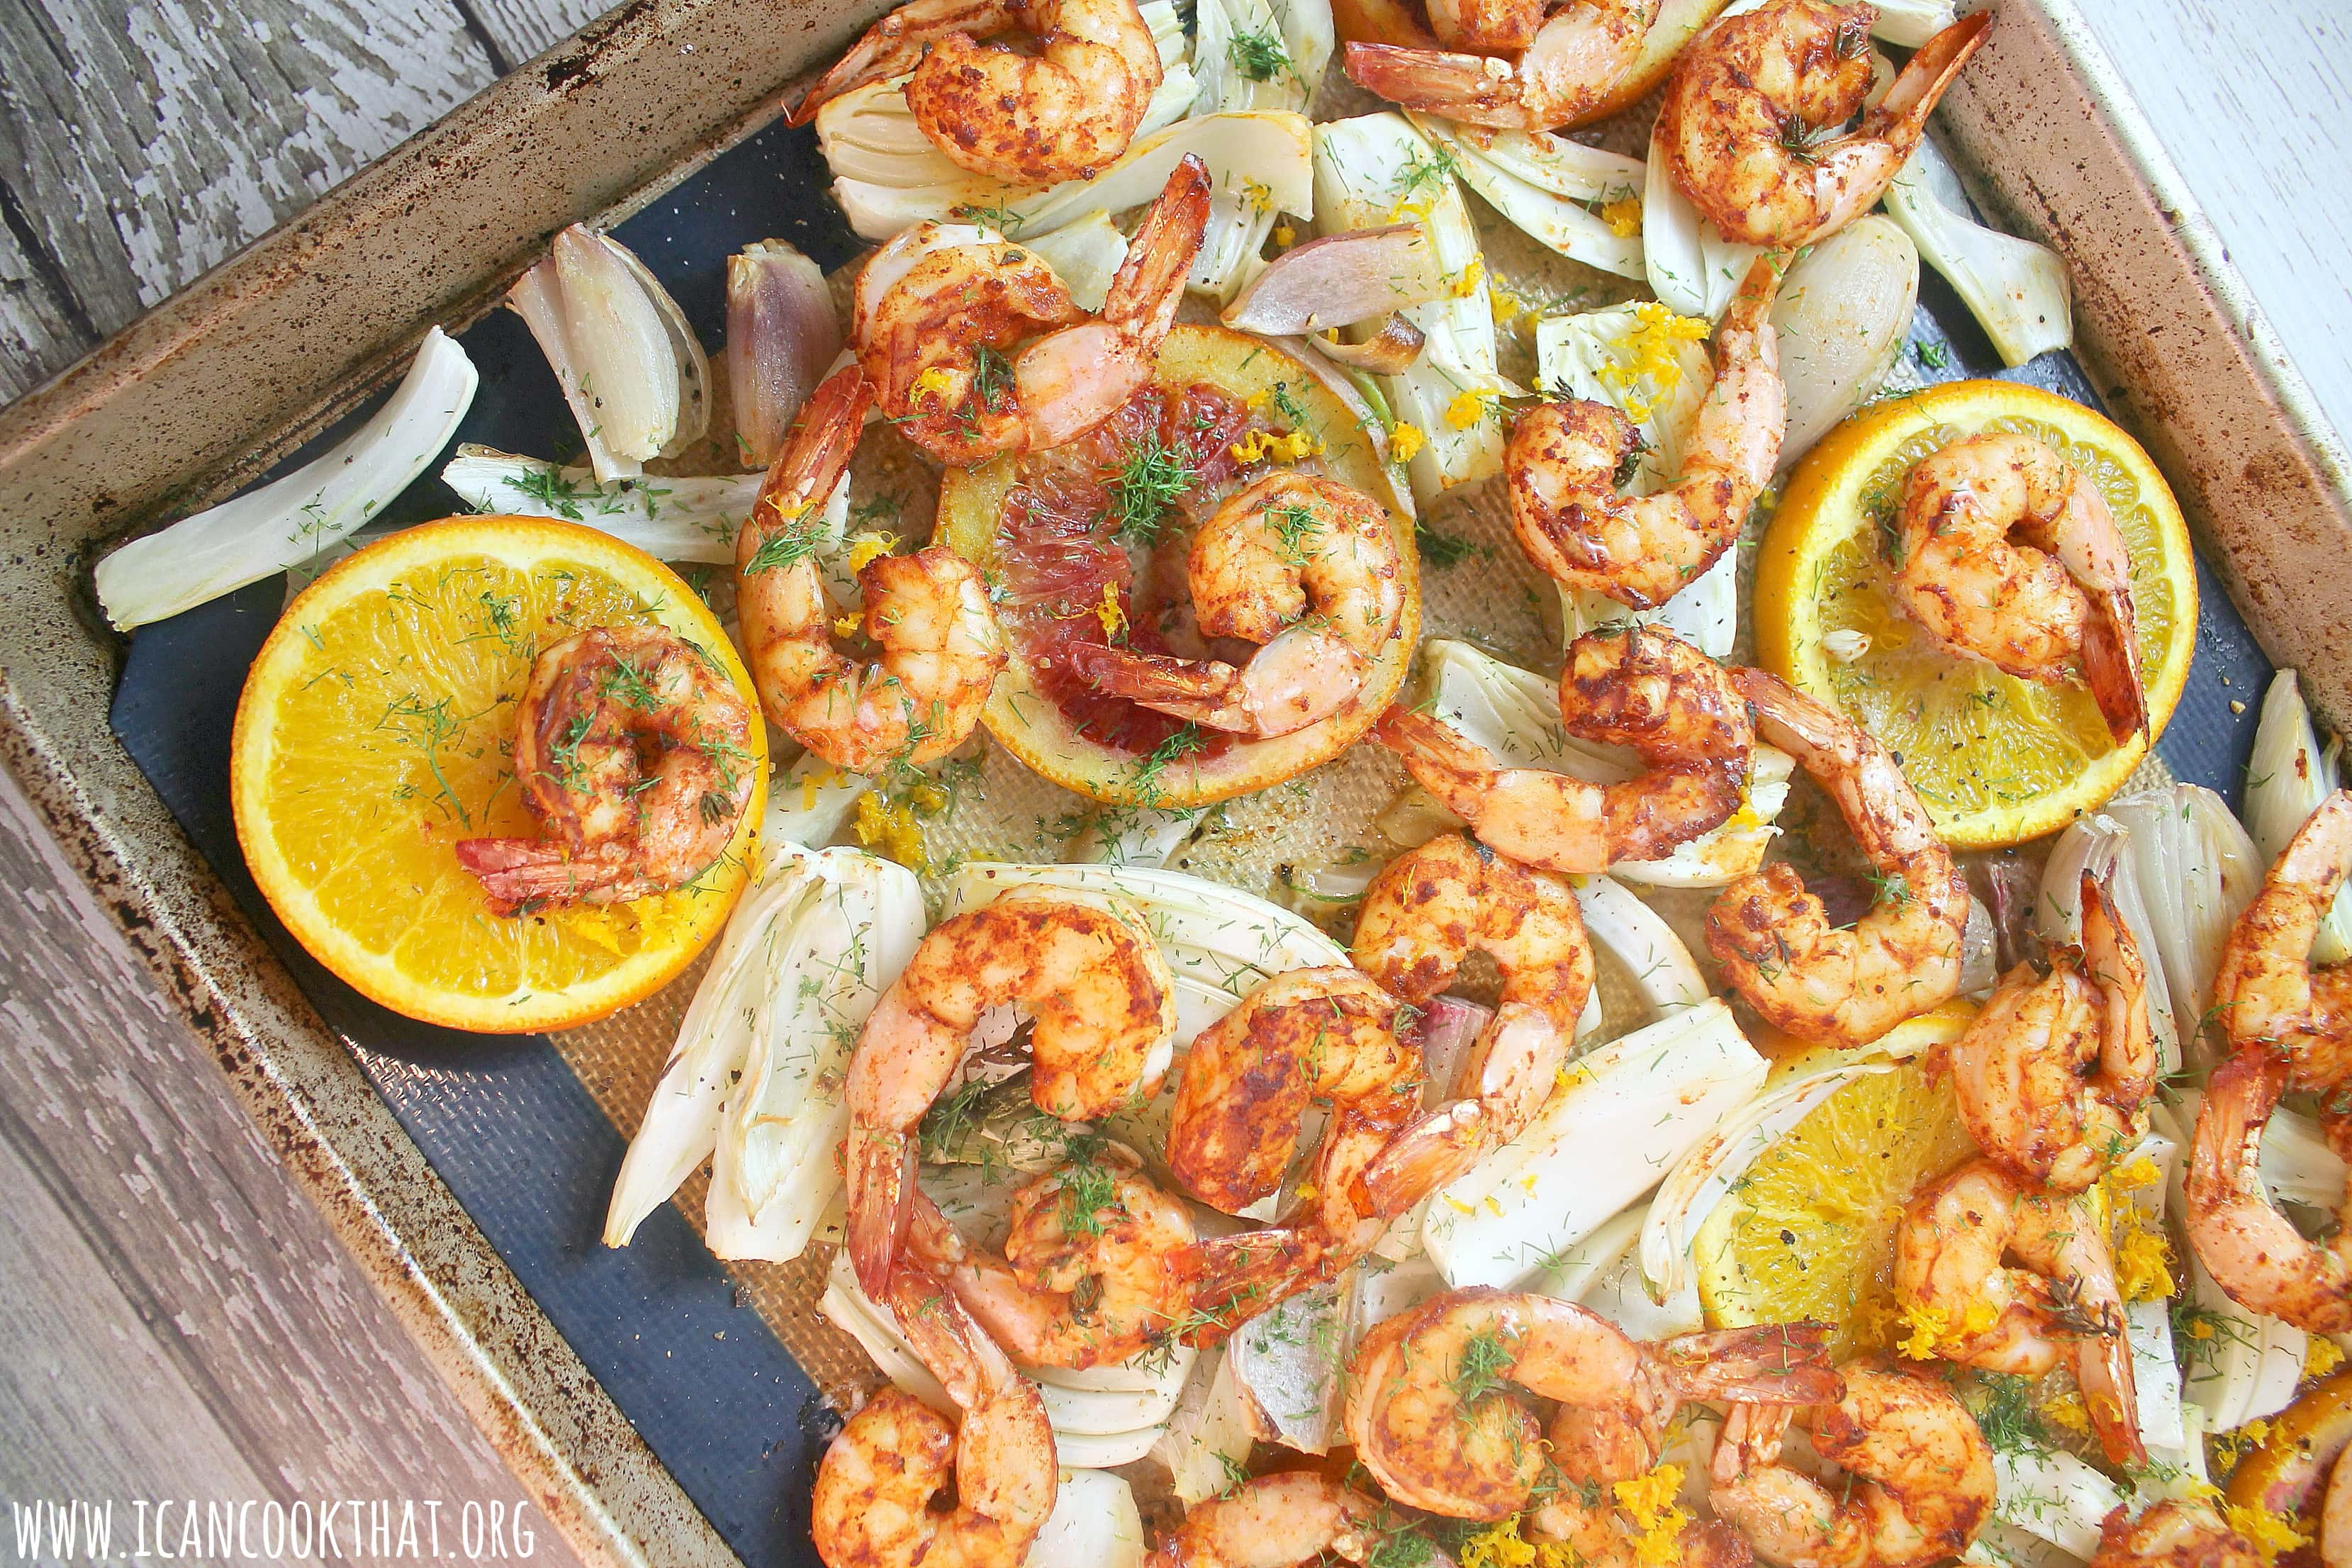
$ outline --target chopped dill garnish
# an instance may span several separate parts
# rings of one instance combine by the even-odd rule
[[[1076,1135],[1066,1138],[1063,1146],[1067,1162],[1058,1174],[1061,1226],[1066,1236],[1100,1236],[1103,1232],[1102,1214],[1125,1212],[1118,1195],[1117,1175],[1099,1161],[1105,1141],[1093,1135]]]
[[[1417,151],[1400,170],[1393,191],[1396,201],[1401,204],[1425,188],[1432,198],[1443,194],[1445,184],[1458,174],[1459,163],[1449,150],[1437,147],[1431,157],[1424,158]]]
[[[1450,1384],[1460,1407],[1456,1415],[1465,1422],[1473,1420],[1473,1407],[1482,1397],[1503,1387],[1516,1361],[1516,1350],[1498,1331],[1486,1330],[1473,1334],[1465,1342]]]
[[[1322,525],[1312,510],[1303,504],[1295,502],[1269,510],[1265,515],[1268,528],[1276,535],[1285,558],[1292,563],[1302,565],[1318,552],[1311,548],[1312,542],[1322,531]]]
[[[1187,723],[1162,742],[1138,763],[1132,781],[1136,805],[1150,806],[1159,805],[1163,798],[1160,781],[1167,769],[1181,758],[1206,750],[1207,742],[1196,724]]]
[[[1113,521],[1115,535],[1122,541],[1148,546],[1155,542],[1164,523],[1167,510],[1191,489],[1195,476],[1187,451],[1162,443],[1156,433],[1149,433],[1127,450],[1119,468],[1108,478],[1109,506],[1107,515]]]
[[[1443,533],[1423,522],[1416,522],[1415,538],[1423,561],[1439,570],[1448,570],[1475,554],[1486,553],[1486,547],[1461,536]]]
[[[767,533],[751,557],[744,563],[743,574],[748,574],[792,566],[810,558],[815,553],[818,542],[818,530],[795,518]]]
[[[1278,74],[1294,70],[1283,37],[1270,22],[1262,31],[1237,30],[1229,41],[1227,50],[1229,61],[1240,74],[1254,82],[1266,82]]]
[[[576,481],[565,479],[558,468],[532,468],[520,477],[509,476],[503,480],[507,487],[518,493],[539,501],[563,518],[577,521],[585,521],[579,502],[601,499],[601,489],[593,484],[583,487]]]

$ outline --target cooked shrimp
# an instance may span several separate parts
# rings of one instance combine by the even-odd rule
[[[1380,1503],[1336,1479],[1311,1472],[1293,1471],[1255,1478],[1228,1494],[1193,1506],[1146,1561],[1146,1568],[1300,1568],[1336,1557],[1350,1563],[1363,1563],[1375,1544]]]
[[[1372,499],[1329,478],[1276,470],[1225,500],[1195,534],[1188,566],[1193,615],[1203,635],[1257,643],[1260,649],[1239,668],[1218,660],[1192,660],[1119,647],[1104,649],[1095,661],[1095,683],[1103,691],[1213,729],[1259,736],[1286,735],[1328,718],[1352,700],[1384,648],[1398,634],[1404,608],[1400,554],[1387,510]]]
[[[1524,1510],[1547,1461],[1536,1415],[1503,1390],[1510,1384],[1541,1398],[1613,1412],[1660,1436],[1678,1404],[1691,1398],[1782,1400],[1807,1405],[1835,1397],[1838,1383],[1825,1358],[1825,1328],[1808,1324],[1690,1334],[1655,1345],[1643,1345],[1588,1309],[1549,1297],[1475,1287],[1448,1292],[1376,1325],[1359,1345],[1351,1364],[1343,1420],[1360,1461],[1394,1501],[1449,1517],[1477,1520],[1503,1519]]]
[[[1289,971],[1265,982],[1196,1038],[1183,1064],[1166,1139],[1167,1164],[1192,1195],[1226,1213],[1235,1213],[1276,1191],[1296,1152],[1302,1118],[1312,1100],[1343,1104],[1421,1081],[1420,1054],[1393,1033],[1400,1004],[1368,975],[1352,967],[1336,966]]]
[[[2151,1506],[2135,1521],[2121,1504],[2104,1520],[2099,1548],[2090,1560],[2090,1568],[2264,1568],[2266,1559],[2254,1544],[2231,1528],[2209,1503],[2167,1500]]]
[[[494,910],[504,916],[553,902],[617,903],[655,895],[690,882],[727,850],[757,783],[747,747],[751,714],[715,657],[660,625],[592,627],[548,647],[535,659],[516,710],[513,771],[525,800],[551,837],[461,839],[452,847],[460,864],[478,879]]]
[[[1647,770],[1633,780],[1604,785],[1547,769],[1507,767],[1432,715],[1401,707],[1390,709],[1371,732],[1399,755],[1412,776],[1497,851],[1529,865],[1568,873],[1597,873],[1622,860],[1654,860],[1725,822],[1741,805],[1754,738],[1746,703],[1729,674],[1689,644],[1657,627],[1626,623],[1589,632],[1571,642],[1560,685],[1561,728],[1575,739],[1630,748]]]
[[[1957,994],[1969,899],[1965,880],[1906,779],[1880,743],[1843,717],[1763,671],[1740,668],[1731,678],[1754,710],[1759,732],[1768,742],[1790,752],[1834,798],[1855,841],[1883,879],[1874,905],[1851,930],[1832,927],[1822,905],[1789,865],[1779,861],[1730,885],[1712,903],[1706,917],[1706,943],[1729,984],[1768,1022],[1803,1039],[1863,1044]]]
[[[1014,185],[1042,185],[1090,177],[1125,153],[1163,78],[1158,47],[1135,0],[912,0],[874,25],[803,97],[790,122],[805,123],[828,100],[868,82],[912,72],[904,90],[918,130],[958,166]],[[1011,30],[1034,36],[1034,53],[974,41]]]
[[[1931,1184],[1912,1200],[1897,1230],[1894,1281],[1898,1300],[1945,1326],[1934,1348],[1945,1358],[1983,1370],[2041,1378],[2063,1363],[2073,1369],[2095,1428],[2112,1462],[2143,1465],[2133,1367],[2103,1206],[2096,1194],[2070,1196],[2027,1184],[1992,1160],[1978,1157]]]
[[[1119,1363],[1161,1341],[1183,1308],[1186,1253],[1195,1237],[1189,1209],[1141,1176],[1131,1155],[1106,1145],[1024,1184],[1013,1196],[1010,1229],[1000,1258],[969,1247],[927,1198],[913,1199],[906,1243],[908,1253],[946,1283],[982,1328],[1021,1365],[1084,1369]]]
[[[954,1425],[908,1394],[887,1387],[849,1420],[820,1462],[812,1497],[812,1533],[820,1559],[830,1568],[1019,1568],[1051,1512],[1059,1480],[1055,1447],[1041,1394],[937,1286],[912,1269],[900,1269],[893,1281],[887,1302],[924,1363],[940,1379],[961,1415]],[[951,1509],[939,1506],[951,1484],[956,1497]]]
[[[1641,55],[1643,40],[1661,6],[1661,0],[1573,0],[1545,19],[1546,5],[1524,0],[1437,0],[1428,7],[1432,28],[1447,48],[1434,49],[1350,41],[1343,57],[1348,76],[1370,91],[1411,108],[1469,124],[1538,131],[1576,126],[1605,108]],[[1516,52],[1517,59],[1495,58]]]
[[[1099,425],[1147,384],[1171,327],[1207,221],[1211,184],[1202,161],[1187,153],[1135,229],[1097,316],[1085,316],[1050,267],[1036,253],[976,226],[926,223],[900,233],[870,258],[857,283],[853,330],[858,358],[883,412],[905,435],[943,463],[968,468],[1001,453],[1039,450],[1066,443]]]
[[[1788,248],[1814,243],[1871,207],[1916,149],[1931,110],[1983,39],[1990,14],[1974,13],[1937,34],[1916,52],[1879,104],[1845,131],[1874,83],[1868,38],[1878,12],[1871,4],[1834,5],[1820,0],[1774,0],[1756,10],[1718,22],[1684,48],[1662,101],[1655,142],[1675,186],[1729,240]]]
[[[2318,806],[2270,869],[2260,895],[2240,916],[2224,945],[2213,992],[2227,1037],[2233,1047],[2263,1046],[2284,1053],[2293,1068],[2290,1089],[2327,1093],[2352,1080],[2352,963],[2313,968],[2308,956],[2317,930],[2352,864],[2352,792],[2336,791]]]
[[[857,574],[863,595],[862,634],[879,652],[870,663],[854,664],[835,647],[835,615],[815,563],[817,510],[848,465],[870,393],[858,370],[845,366],[820,386],[771,469],[737,537],[738,618],[751,671],[769,719],[835,767],[867,774],[894,763],[919,764],[942,757],[969,737],[1008,658],[987,594],[977,570],[944,545],[871,561]]]
[[[2081,675],[2117,744],[2147,731],[2147,713],[2138,659],[2128,549],[2097,487],[2049,446],[2024,434],[1989,432],[1952,442],[1916,462],[1906,480],[1895,515],[1898,540],[1894,595],[1935,644],[1956,656],[1982,661],[2020,679],[2057,685]]]
[[[1737,539],[1755,500],[1772,475],[1786,428],[1786,400],[1769,310],[1780,282],[1779,260],[1767,255],[1752,263],[1715,335],[1716,378],[1685,446],[1681,477],[1669,487],[1638,498],[1619,495],[1618,481],[1637,451],[1640,434],[1624,415],[1604,404],[1577,400],[1539,403],[1517,417],[1504,460],[1515,533],[1530,563],[1568,586],[1595,591],[1634,608],[1653,608],[1677,595],[1711,566]]]
[[[1335,1102],[1300,1190],[1312,1194],[1276,1226],[1203,1239],[1189,1254],[1188,1311],[1177,1338],[1189,1344],[1214,1344],[1241,1322],[1262,1313],[1291,1296],[1328,1282],[1372,1249],[1393,1218],[1423,1195],[1410,1189],[1391,1194],[1383,1205],[1367,1188],[1366,1173],[1402,1131],[1423,1112],[1417,1081],[1402,1078],[1378,1089]]]
[[[2047,976],[2022,963],[2004,976],[1963,1035],[1942,1053],[1963,1119],[1977,1144],[2025,1179],[2074,1193],[2095,1182],[2147,1132],[2147,1105],[2155,1087],[2158,1064],[2148,1018],[2146,968],[2129,930],[2116,918],[2097,879],[2086,873],[2081,880],[2082,944],[2059,954]]]
[[[1792,1413],[1786,1405],[1734,1405],[1714,1455],[1710,1501],[1717,1516],[1747,1536],[1759,1557],[1782,1568],[1920,1568],[1956,1558],[1972,1542],[1990,1513],[1997,1491],[1990,1450],[1969,1410],[1942,1384],[1896,1370],[1856,1363],[1843,1369],[1844,1395],[1816,1410],[1811,1439],[1817,1454],[1848,1473],[1845,1481],[1832,1484],[1779,1464],[1780,1452]]]
[[[1150,1095],[1166,1071],[1175,1019],[1171,973],[1139,911],[1117,901],[1100,904],[1044,888],[1015,888],[991,903],[944,921],[931,931],[868,1016],[847,1069],[845,1096],[852,1116],[845,1154],[850,1247],[861,1285],[873,1296],[887,1280],[910,1212],[915,1127],[950,1080],[983,1015],[1013,1007],[1031,1022],[1032,1099],[1039,1110],[1066,1121],[1089,1120]]]
[[[2337,1226],[2325,1241],[2309,1241],[2270,1201],[2260,1170],[2261,1136],[2293,1074],[2289,1062],[2258,1046],[2240,1048],[2213,1071],[2199,1108],[2185,1184],[2184,1230],[2204,1268],[2229,1296],[2242,1305],[2320,1334],[2352,1331],[2352,1191],[2339,1207]]]
[[[1373,1162],[1362,1179],[1376,1208],[1395,1215],[1464,1173],[1484,1153],[1517,1135],[1535,1116],[1554,1086],[1594,980],[1594,958],[1572,889],[1560,879],[1514,862],[1464,835],[1444,835],[1387,865],[1370,886],[1360,912],[1351,956],[1356,963],[1398,998],[1416,1007],[1444,990],[1471,950],[1492,957],[1503,981],[1496,1010],[1467,1054],[1447,1102],[1414,1119]]]

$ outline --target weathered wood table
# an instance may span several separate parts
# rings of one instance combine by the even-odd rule
[[[0,1498],[227,1499],[512,1499],[499,1461],[267,1153],[204,1049],[171,1017],[87,893],[0,775]],[[0,0],[0,402],[36,384],[403,139],[590,18],[594,0]],[[2095,24],[2340,430],[2352,428],[2352,16],[2341,0],[2084,0]],[[542,1529],[536,1560],[564,1562],[562,1544]]]

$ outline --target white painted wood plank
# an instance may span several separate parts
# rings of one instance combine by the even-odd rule
[[[2352,435],[2352,8],[2340,0],[2160,0],[2153,5],[2093,0],[2084,6],[2097,33],[2340,435]]]
[[[607,9],[604,0],[460,0],[511,66],[520,66],[585,26]]]
[[[14,1221],[0,1229],[0,1491],[16,1496],[121,1484],[120,1496],[208,1496],[229,1485],[258,1488],[232,1497],[380,1497],[517,1502],[523,1493],[253,1129],[205,1047],[167,1011],[91,897],[64,865],[11,781],[0,774],[0,885],[10,889],[11,917],[0,955],[0,1184]],[[538,1529],[537,1560],[575,1563],[551,1528]],[[105,1467],[89,1462],[91,1444],[121,1449]],[[173,1414],[191,1401],[210,1418],[181,1420]]]
[[[23,214],[76,288],[83,309],[101,334],[118,329],[492,80],[488,58],[449,0],[18,0],[0,7],[0,171]]]
[[[50,373],[94,345],[97,337],[87,321],[79,318],[71,297],[40,271],[10,228],[0,226],[0,405],[38,384]]]

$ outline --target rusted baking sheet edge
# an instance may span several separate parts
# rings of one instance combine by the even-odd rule
[[[219,1056],[244,1103],[461,1399],[575,1549],[592,1563],[722,1563],[732,1557],[530,1301],[218,886],[105,727],[115,659],[87,604],[87,556],[92,542],[231,491],[349,407],[404,364],[427,324],[459,327],[487,308],[557,226],[640,205],[767,120],[778,84],[836,47],[879,6],[850,0],[639,0],[489,89],[0,416],[0,538],[13,566],[0,588],[0,754],[176,1006]],[[2083,357],[2173,479],[2268,651],[2305,670],[2324,706],[2352,717],[2352,510],[2342,450],[2071,0],[2004,0],[1988,51],[1947,100],[1941,119],[1981,200],[2021,231],[2049,240],[2073,263]]]

